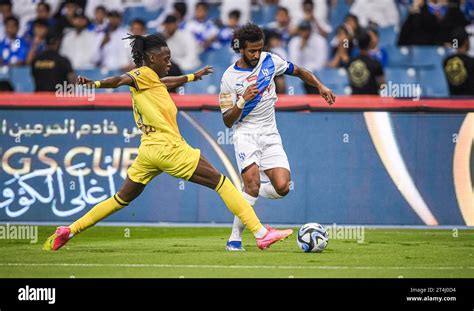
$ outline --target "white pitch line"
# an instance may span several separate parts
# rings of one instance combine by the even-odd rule
[[[163,264],[107,264],[85,263],[0,263],[0,266],[45,267],[43,266],[60,267],[110,267],[151,268],[181,268],[200,269],[198,268],[207,269],[278,269],[301,270],[309,269],[314,270],[349,270],[353,269],[358,270],[433,270],[474,270],[474,266],[458,267],[414,267],[400,267],[392,266],[394,267],[370,266],[287,266],[289,265],[281,266],[267,266],[257,265],[253,266],[245,265],[232,265],[228,266],[222,265],[185,265]]]

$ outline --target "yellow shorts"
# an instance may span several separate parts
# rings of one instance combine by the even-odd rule
[[[159,174],[165,172],[174,177],[189,180],[194,173],[198,165],[200,157],[200,150],[191,147],[183,140],[179,142],[167,145],[140,145],[137,157],[127,171],[129,179],[137,183],[146,184]]]

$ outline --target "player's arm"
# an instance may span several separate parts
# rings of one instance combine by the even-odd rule
[[[246,89],[242,97],[234,104],[230,93],[226,94],[227,93],[221,93],[220,98],[220,102],[221,108],[232,107],[223,113],[223,117],[224,123],[226,127],[231,128],[234,124],[240,118],[243,109],[246,103],[256,97],[259,91],[255,84],[252,84]]]
[[[298,77],[307,84],[311,85],[315,87],[319,90],[320,95],[324,98],[326,102],[330,105],[334,104],[336,99],[335,95],[332,90],[328,88],[310,71],[304,68],[294,65],[294,69],[292,75]]]
[[[126,85],[129,86],[133,86],[134,82],[130,76],[126,74],[124,74],[120,76],[109,77],[98,81],[94,81],[83,76],[78,76],[76,80],[76,84],[84,85],[92,87],[101,88],[115,88]]]
[[[381,88],[385,83],[385,78],[383,74],[379,76],[376,76],[376,81],[379,88]]]
[[[385,84],[385,80],[384,73],[382,66],[379,62],[376,67],[375,72],[376,83],[377,83],[379,88],[383,85]]]
[[[212,66],[207,66],[192,74],[177,76],[171,76],[162,78],[161,80],[166,86],[169,89],[175,88],[180,86],[188,82],[201,80],[203,76],[209,75],[210,74],[214,72]]]

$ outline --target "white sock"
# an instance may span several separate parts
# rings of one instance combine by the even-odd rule
[[[232,230],[229,240],[230,241],[242,241],[242,235],[243,231],[245,228],[245,226],[241,220],[236,215],[234,218]],[[244,192],[243,191],[243,196],[246,201],[253,207],[255,205],[258,198],[250,195]]]
[[[267,233],[268,231],[263,225],[261,229],[260,229],[255,233],[254,234],[255,238],[263,238]]]
[[[262,183],[260,187],[259,194],[259,196],[270,199],[279,199],[283,197],[277,193],[271,182],[266,182],[268,183]]]

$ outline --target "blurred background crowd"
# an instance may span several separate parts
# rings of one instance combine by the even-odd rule
[[[95,79],[130,70],[134,67],[131,56],[130,42],[123,40],[129,34],[144,35],[159,32],[165,36],[172,53],[173,68],[170,74],[175,75],[191,72],[206,64],[214,66],[216,73],[204,82],[187,85],[186,93],[218,93],[221,74],[239,57],[230,47],[234,29],[250,21],[261,26],[266,34],[265,50],[275,53],[285,59],[314,72],[338,94],[378,94],[383,83],[421,85],[422,96],[474,95],[474,0],[214,0],[203,1],[143,0],[48,0],[44,1],[26,0],[0,0],[0,90],[5,91],[30,92],[35,91],[55,91],[58,84],[74,81],[76,75],[80,74]],[[278,77],[277,92],[290,94],[315,94],[317,90],[291,77]],[[116,91],[127,92],[126,87]]]

